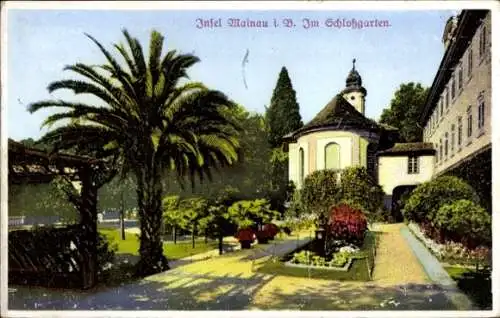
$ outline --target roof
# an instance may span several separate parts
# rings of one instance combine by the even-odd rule
[[[65,154],[58,153],[54,153],[24,146],[22,143],[9,139],[8,146],[9,182],[18,183],[43,183],[50,182],[55,175],[66,175],[75,177],[78,169],[97,165],[102,167],[106,161],[88,157]]]
[[[418,142],[412,143],[395,143],[393,147],[376,153],[380,156],[397,156],[402,155],[400,156],[411,154],[417,154],[424,155],[426,154],[431,155],[435,155],[435,150],[432,143]]]
[[[383,128],[373,120],[366,117],[358,111],[341,95],[337,94],[312,120],[301,128],[285,136],[285,138],[291,138],[294,136],[308,131],[327,127],[333,130],[342,130],[348,128],[357,128],[371,130],[379,130]]]
[[[88,165],[96,163],[102,163],[105,161],[85,156],[72,155],[68,154],[58,153],[52,153],[38,149],[24,146],[22,143],[9,139],[8,142],[8,146],[9,156],[15,155],[17,156],[21,155],[28,156],[33,159],[53,161],[64,162],[65,165],[72,166]]]
[[[419,122],[424,127],[437,104],[441,95],[451,76],[454,70],[455,66],[460,60],[464,53],[467,49],[470,41],[473,37],[477,29],[481,24],[483,19],[490,10],[463,10],[459,16],[454,38],[459,40],[454,40],[448,47],[442,59],[422,111]]]
[[[378,123],[378,125],[382,127],[384,129],[388,131],[398,131],[399,129],[393,126],[383,123]]]

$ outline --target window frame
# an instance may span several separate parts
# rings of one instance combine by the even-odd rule
[[[419,174],[420,172],[419,165],[420,167],[419,160],[419,156],[413,155],[407,157],[407,174],[413,175],[415,174]]]
[[[449,154],[449,136],[448,132],[445,132],[444,143],[444,153],[445,159],[447,159]]]
[[[469,139],[472,137],[473,129],[473,120],[472,111],[472,107],[470,104],[467,109],[467,139]]]
[[[460,115],[457,119],[457,145],[459,150],[461,148],[463,139],[462,140],[463,127],[463,123],[462,118]]]
[[[477,101],[478,103],[477,107],[478,115],[478,122],[477,126],[480,133],[484,131],[485,123],[485,107],[484,92],[481,92],[478,97]]]
[[[450,83],[451,87],[450,94],[452,102],[456,97],[457,95],[456,88],[456,75],[454,71],[451,76]],[[450,108],[449,107],[449,104],[447,102],[446,109]]]
[[[327,169],[339,170],[341,167],[341,153],[340,149],[341,149],[340,145],[336,142],[328,142],[324,147],[324,168]],[[330,147],[331,146],[336,146],[337,148],[337,157],[338,155],[337,162],[337,168],[327,168],[328,159],[327,154],[328,147]]]
[[[453,156],[455,148],[455,124],[453,124],[451,125],[450,148],[451,152],[451,156]]]
[[[459,92],[459,95],[463,88],[463,68],[462,64],[460,64],[458,70],[458,79],[457,83],[458,87],[458,94]]]
[[[299,182],[302,184],[304,182],[305,176],[305,152],[303,148],[304,147],[299,147]]]
[[[472,75],[473,65],[473,49],[474,48],[470,47],[468,55],[468,68],[467,75],[469,79]]]
[[[486,28],[483,21],[483,24],[480,29],[479,40],[479,58],[482,60],[486,54]]]

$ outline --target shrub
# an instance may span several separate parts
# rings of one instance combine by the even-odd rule
[[[249,228],[239,229],[235,236],[239,241],[249,241],[253,242],[254,240],[254,236],[255,234],[253,230]]]
[[[300,190],[296,190],[293,194],[290,201],[288,206],[285,212],[285,217],[290,218],[298,218],[305,214],[306,210],[300,196],[301,192]]]
[[[331,212],[328,229],[328,240],[341,241],[348,244],[353,244],[358,246],[362,245],[367,228],[367,219],[361,210],[352,208],[345,204],[341,204],[334,207]]]
[[[339,197],[338,172],[334,170],[330,170],[319,170],[314,172],[306,177],[302,188],[300,192],[300,200],[306,212],[314,214],[320,220],[327,218],[328,213],[332,206],[338,201]]]
[[[264,230],[268,232],[270,236],[270,238],[273,238],[278,234],[279,230],[278,226],[272,223],[269,223],[264,225]]]
[[[291,228],[287,226],[284,226],[283,228],[282,226],[282,230],[286,235],[290,236],[292,232]]]
[[[271,233],[270,234],[269,230],[263,229],[258,231],[257,231],[256,235],[257,239],[260,244],[267,244],[268,240],[272,238]]]
[[[312,258],[313,254],[312,252],[307,250],[304,250],[297,253],[294,253],[291,262],[297,264],[304,264],[306,265],[311,263]]]
[[[440,207],[434,218],[433,227],[442,231],[444,238],[464,244],[468,248],[473,249],[480,245],[489,245],[491,242],[491,218],[487,211],[475,203],[468,200],[459,200],[451,204],[446,204]]]
[[[107,267],[111,264],[113,264],[115,258],[115,254],[118,248],[116,243],[112,241],[108,240],[108,238],[104,234],[100,233],[98,235],[97,250],[97,254],[98,274],[102,274]]]
[[[367,218],[371,221],[386,221],[384,211],[384,193],[381,187],[372,176],[368,172],[366,168],[360,166],[358,167],[350,167],[343,170],[341,175],[340,192],[340,197],[342,201],[365,212]]]
[[[440,207],[446,204],[451,204],[456,201],[462,199],[469,200],[476,204],[479,203],[479,199],[473,188],[460,178],[449,176],[442,176],[420,185],[415,189],[403,208],[403,214],[406,219],[420,224],[432,222]]]
[[[345,252],[340,252],[333,254],[333,258],[330,260],[329,265],[329,266],[334,267],[343,267],[347,262],[349,258],[349,253]]]

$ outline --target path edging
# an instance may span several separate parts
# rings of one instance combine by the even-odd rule
[[[431,280],[442,288],[446,292],[445,295],[459,310],[474,310],[476,309],[469,297],[459,290],[455,282],[444,269],[438,259],[424,246],[422,242],[418,240],[407,226],[408,225],[403,225],[400,230],[400,232],[408,244],[413,253],[420,263],[430,280]]]

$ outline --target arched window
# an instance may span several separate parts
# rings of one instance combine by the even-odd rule
[[[304,161],[304,152],[303,148],[299,148],[299,182],[302,183],[304,179],[305,166]]]
[[[340,169],[340,146],[336,143],[329,143],[325,148],[325,169],[333,169],[337,170]]]
[[[376,177],[376,154],[378,147],[379,146],[375,143],[370,143],[367,148],[367,169],[368,173],[374,177]]]

